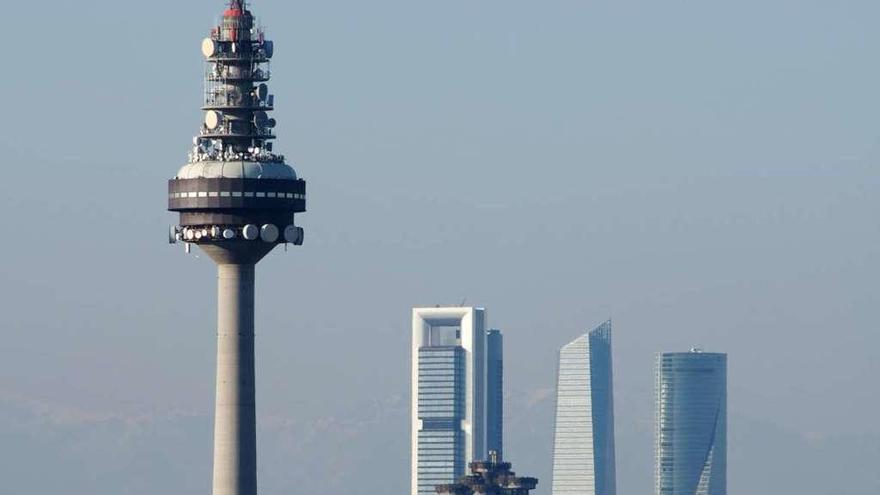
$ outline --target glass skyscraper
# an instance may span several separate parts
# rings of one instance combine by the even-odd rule
[[[503,459],[503,336],[500,330],[492,329],[487,334],[487,452],[495,452],[498,460]]]
[[[412,372],[411,495],[434,495],[436,485],[453,483],[464,475],[469,462],[486,459],[489,446],[501,448],[502,423],[501,380],[502,346],[500,331],[486,331],[484,309],[467,307],[413,308]]]
[[[552,495],[616,495],[616,489],[611,342],[611,324],[610,320],[562,347],[559,353],[554,441]]]
[[[655,495],[726,495],[727,355],[718,353],[706,353],[693,348],[690,352],[658,354],[656,366],[655,472]]]

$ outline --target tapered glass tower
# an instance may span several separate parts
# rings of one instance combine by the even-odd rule
[[[656,366],[655,472],[655,495],[726,495],[727,355],[718,353],[707,353],[694,349],[683,353],[663,353],[658,355]]]
[[[611,321],[606,322],[562,347],[559,353],[555,433],[554,441],[552,495],[615,495],[616,489],[611,342]]]

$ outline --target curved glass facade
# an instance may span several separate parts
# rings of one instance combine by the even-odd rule
[[[559,353],[559,364],[557,378],[557,399],[554,438],[552,495],[616,495],[611,346],[611,322],[609,321],[562,347]]]
[[[655,495],[726,495],[726,484],[727,354],[709,353],[693,350],[685,353],[664,353],[658,355],[655,374],[656,378],[655,460]]]

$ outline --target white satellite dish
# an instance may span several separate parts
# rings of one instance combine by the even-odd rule
[[[266,101],[268,94],[268,88],[266,84],[260,84],[256,89],[256,94],[260,101]]]
[[[243,237],[247,240],[254,240],[258,238],[259,234],[259,230],[257,226],[252,224],[247,224],[242,230]]]
[[[236,235],[234,230],[228,228],[223,230],[223,237],[224,239],[229,240],[234,239]]]
[[[213,130],[219,127],[222,117],[220,113],[213,110],[209,110],[205,116],[205,124],[208,129]]]
[[[201,47],[202,54],[207,58],[212,57],[217,54],[218,48],[217,42],[211,38],[207,38],[203,40]]]
[[[261,227],[260,234],[261,239],[265,242],[269,243],[273,243],[277,241],[279,237],[279,228],[272,224],[266,224]]]

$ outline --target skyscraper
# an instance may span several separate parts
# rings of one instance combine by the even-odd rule
[[[658,355],[656,367],[655,472],[655,495],[726,495],[726,487],[727,355],[719,353],[706,353],[693,348],[690,352],[676,353],[662,353]]]
[[[194,244],[211,257],[218,266],[218,318],[213,473],[213,495],[257,495],[255,393],[254,314],[255,265],[278,244],[302,244],[303,230],[294,225],[294,214],[305,211],[305,183],[273,148],[275,120],[267,116],[274,106],[274,96],[268,93],[269,63],[274,51],[274,44],[265,38],[245,0],[230,0],[219,22],[202,43],[202,54],[206,57],[204,119],[195,138],[188,161],[168,183],[169,211],[179,212],[179,224],[171,228],[169,242],[185,242],[187,250]]]
[[[434,307],[430,308],[414,308],[412,314],[412,368],[411,495],[433,494],[437,485],[452,483],[464,474],[469,462],[487,458],[488,405],[492,397],[500,397],[500,392],[490,389],[489,382],[500,387],[500,380],[488,379],[495,375],[494,363],[500,364],[500,334],[490,339],[486,329],[484,309],[469,307]],[[490,345],[497,359],[489,359]]]
[[[556,415],[554,442],[552,495],[615,495],[616,487],[611,339],[611,324],[610,320],[562,347],[559,353],[557,384]]]
[[[499,329],[488,330],[487,338],[487,452],[494,452],[496,457],[500,461],[503,457],[503,335]]]

